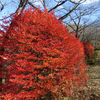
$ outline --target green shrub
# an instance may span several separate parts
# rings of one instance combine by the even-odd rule
[[[96,52],[92,52],[91,57],[86,58],[86,62],[89,64],[95,64],[97,61],[97,59],[96,59],[98,55],[99,54],[95,51]]]

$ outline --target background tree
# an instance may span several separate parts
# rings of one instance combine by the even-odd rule
[[[96,14],[99,10],[100,9],[99,4],[92,4],[87,7],[83,6],[79,6],[76,10],[73,11],[71,15],[69,15],[70,19],[69,22],[66,23],[66,21],[64,22],[68,25],[67,26],[70,30],[72,32],[76,32],[76,34],[77,32],[76,37],[80,38],[81,41],[85,41],[83,40],[85,35],[85,39],[87,36],[87,32],[89,36],[90,34],[91,36],[91,31],[88,30],[91,28],[93,30],[97,28],[98,27],[94,26],[100,22],[99,19],[96,19],[92,21],[91,18],[92,16]],[[95,35],[95,30],[94,32],[94,37]],[[92,37],[91,40],[93,39]],[[86,17],[87,16],[89,17]],[[93,34],[93,31],[92,32]]]

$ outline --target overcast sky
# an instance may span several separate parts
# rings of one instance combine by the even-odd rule
[[[87,0],[82,4],[88,4],[98,2],[100,0]],[[72,0],[75,1],[80,1],[78,0]]]

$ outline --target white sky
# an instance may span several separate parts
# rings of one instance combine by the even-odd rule
[[[88,4],[98,2],[100,0],[85,0],[87,1],[82,4]]]
[[[82,4],[88,4],[98,2],[100,0],[87,0]],[[75,1],[80,1],[78,0],[72,0]],[[83,1],[85,0],[81,0]]]

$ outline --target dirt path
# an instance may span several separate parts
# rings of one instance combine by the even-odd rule
[[[95,65],[93,66],[89,66],[88,69],[88,74],[87,75],[89,76],[88,85],[92,87],[93,88],[95,88],[97,93],[100,93],[100,65]]]

